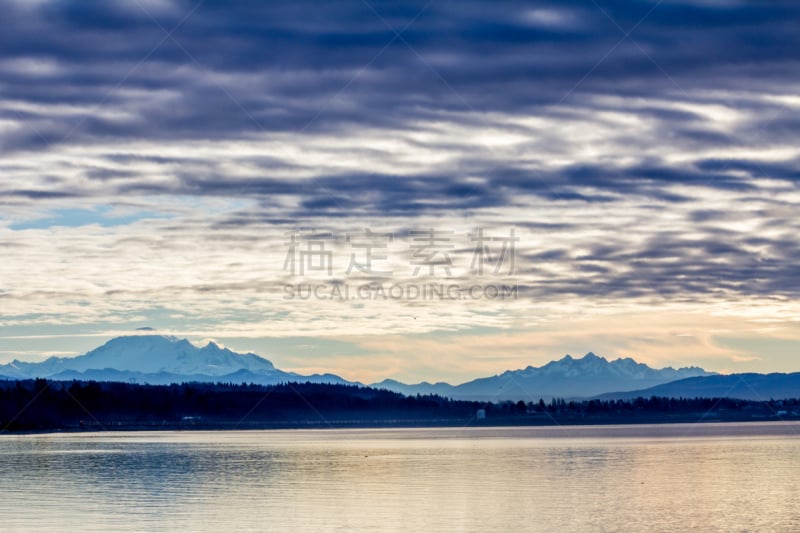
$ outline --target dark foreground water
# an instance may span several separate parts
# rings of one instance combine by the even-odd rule
[[[5,531],[410,531],[800,531],[800,423],[768,423],[601,427],[200,432],[107,433],[0,436],[0,530]]]

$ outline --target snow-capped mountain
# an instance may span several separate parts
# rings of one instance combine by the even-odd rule
[[[117,337],[96,349],[78,357],[53,357],[38,363],[15,361],[0,367],[0,378],[27,379],[39,377],[60,380],[133,381],[140,383],[163,384],[186,382],[217,382],[271,384],[293,381],[325,383],[354,383],[332,374],[303,375],[278,369],[267,359],[252,353],[240,354],[211,342],[202,347],[196,346],[187,340],[152,334]],[[532,401],[554,397],[589,397],[611,392],[639,390],[690,377],[714,375],[698,367],[654,369],[628,358],[611,361],[590,353],[579,359],[568,356],[541,366],[515,370],[457,385],[424,382],[411,385],[388,379],[371,386],[408,394],[435,394],[454,398],[486,401],[519,400]]]
[[[557,361],[550,362],[540,367],[529,366],[524,369],[509,371],[491,377],[481,378],[455,386],[440,383],[434,384],[424,383],[409,385],[389,380],[373,385],[406,394],[443,394],[454,398],[491,401],[523,399],[527,401],[557,397],[574,398],[595,396],[611,390],[624,391],[647,388],[685,378],[714,374],[697,367],[655,369],[629,358],[622,358],[611,361],[590,352],[583,357],[576,359],[569,355]]]
[[[201,348],[184,339],[158,335],[136,335],[115,338],[98,348],[78,357],[53,357],[38,363],[23,362],[16,360],[6,365],[0,365],[0,376],[15,378],[87,379],[115,381],[132,381],[152,383],[167,383],[187,381],[207,381],[239,382],[267,384],[290,381],[305,381],[339,383],[347,383],[344,379],[331,374],[306,376],[276,369],[270,361],[252,353],[240,354],[211,342]]]

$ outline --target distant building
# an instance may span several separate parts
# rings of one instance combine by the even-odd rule
[[[476,413],[476,419],[479,420],[485,420],[486,418],[486,413],[485,409],[478,409]]]

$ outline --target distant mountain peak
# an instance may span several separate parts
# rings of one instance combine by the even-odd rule
[[[114,337],[108,340],[104,345],[112,344],[129,343],[163,342],[176,343],[183,341],[190,342],[186,339],[181,339],[177,337],[168,335],[154,333],[149,330],[142,330],[143,333]]]
[[[221,381],[269,384],[290,381],[301,381],[351,383],[335,375],[322,373],[306,376],[277,369],[269,360],[253,353],[239,354],[210,339],[201,347],[184,338],[158,334],[148,330],[111,339],[98,348],[76,357],[53,357],[38,363],[15,360],[11,364],[0,365],[0,377],[20,378],[81,379],[167,383],[186,381]],[[712,375],[698,367],[654,369],[629,357],[609,360],[590,351],[580,358],[568,355],[538,367],[530,365],[520,370],[509,370],[494,376],[476,379],[456,386],[441,382],[433,383],[425,382],[409,385],[389,378],[375,385],[406,394],[438,394],[455,398],[497,401],[508,399],[529,401],[552,397],[587,397],[612,391],[626,391],[642,389],[685,378]]]
[[[579,360],[584,362],[605,363],[610,363],[604,356],[599,356],[592,352],[588,352],[583,358]]]
[[[77,357],[52,357],[40,363],[28,363],[16,362],[0,368],[0,374],[16,370],[12,375],[22,377],[50,377],[66,371],[76,372],[97,371],[111,369],[118,372],[129,372],[139,374],[169,374],[179,376],[201,375],[206,376],[222,376],[242,370],[258,374],[274,374],[278,372],[270,361],[254,354],[240,354],[222,348],[213,341],[201,348],[184,339],[171,336],[155,334],[137,334],[112,338],[99,347]]]
[[[554,397],[589,397],[610,390],[629,390],[666,383],[679,379],[712,374],[696,367],[677,370],[670,368],[656,369],[628,357],[609,360],[590,351],[579,359],[569,354],[538,367],[530,365],[521,370],[508,370],[494,376],[476,379],[447,389],[446,394],[455,398],[498,401],[507,399],[528,401]],[[407,394],[443,393],[442,387],[436,389],[425,382],[414,385],[408,385],[391,380],[380,383],[386,388]]]
[[[566,354],[559,360],[552,361],[549,363],[556,363],[564,361],[589,361],[598,360],[607,361],[606,357],[599,356],[591,351],[580,357],[575,357],[570,354]]]

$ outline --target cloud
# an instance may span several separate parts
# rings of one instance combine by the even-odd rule
[[[227,336],[288,333],[326,335],[346,328],[362,333],[449,331],[474,327],[512,328],[521,320],[571,320],[564,310],[597,313],[606,305],[660,306],[672,303],[781,324],[790,319],[799,290],[796,280],[800,153],[796,145],[798,99],[796,2],[625,1],[621,2],[473,2],[325,3],[194,2],[161,0],[135,3],[12,2],[0,23],[0,249],[9,251],[0,266],[1,327],[12,333],[38,323],[112,329],[137,320]],[[391,261],[399,282],[408,282],[408,230],[420,226],[451,230],[463,238],[478,226],[499,232],[519,229],[517,273],[520,302],[294,304],[281,300],[286,231],[313,227],[337,234],[336,251],[346,259],[345,233],[368,227],[396,234]],[[452,250],[463,283],[486,282],[467,272],[473,252],[467,239]],[[763,314],[756,318],[745,311],[753,301]],[[540,303],[535,316],[525,308]]]

